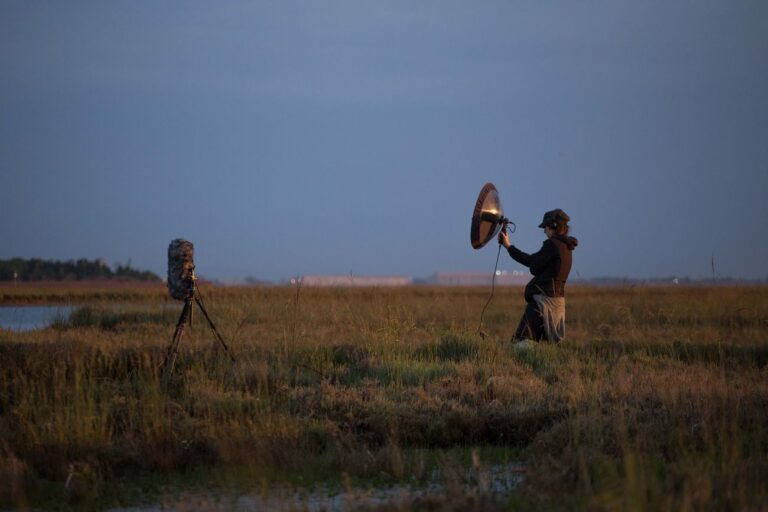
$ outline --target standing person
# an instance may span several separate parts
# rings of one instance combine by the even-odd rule
[[[569,236],[569,216],[560,208],[545,213],[539,228],[543,228],[547,238],[538,253],[528,254],[511,245],[508,234],[503,229],[499,235],[499,241],[508,251],[510,256],[519,263],[529,268],[534,277],[526,286],[525,291],[526,308],[512,341],[521,341],[526,340],[558,342],[565,337],[565,286],[572,264],[572,252],[578,243],[577,239]]]

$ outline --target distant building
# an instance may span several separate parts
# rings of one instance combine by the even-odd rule
[[[491,285],[493,276],[491,272],[439,272],[434,275],[433,284],[444,286],[478,286]],[[515,270],[511,271],[501,271],[497,271],[495,282],[498,285],[524,285],[531,279],[531,275],[527,272]]]
[[[302,286],[333,287],[342,287],[346,286],[357,287],[376,287],[374,286],[388,287],[405,286],[413,284],[412,278],[405,276],[369,276],[347,275],[309,275],[298,278]],[[291,284],[295,284],[296,280],[291,278]]]

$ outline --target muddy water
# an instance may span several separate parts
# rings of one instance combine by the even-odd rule
[[[223,489],[213,489],[205,491],[168,491],[158,502],[134,507],[114,508],[110,512],[155,512],[172,509],[197,510],[281,510],[335,511],[382,506],[408,507],[413,501],[433,499],[446,505],[451,501],[445,496],[487,496],[501,500],[512,495],[523,479],[523,468],[517,464],[499,464],[479,468],[468,468],[462,473],[457,471],[448,478],[436,470],[426,482],[386,485],[368,488],[327,484],[319,484],[308,488],[274,485],[256,491]]]

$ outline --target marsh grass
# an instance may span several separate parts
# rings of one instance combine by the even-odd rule
[[[572,509],[761,509],[768,498],[764,482],[768,480],[768,290],[764,288],[570,288],[568,302],[568,341],[560,345],[540,345],[529,351],[517,351],[507,342],[524,307],[519,288],[500,289],[486,314],[486,340],[474,333],[487,290],[466,288],[345,289],[205,288],[207,307],[239,359],[234,369],[200,319],[184,337],[174,377],[165,382],[159,370],[178,314],[157,288],[0,290],[0,301],[7,303],[51,302],[88,305],[50,329],[26,333],[0,332],[0,503],[15,506],[97,507],[131,501],[135,482],[170,478],[197,470],[242,473],[263,484],[293,476],[305,482],[345,475],[358,481],[417,481],[436,465],[446,472],[468,462],[440,460],[431,454],[475,446],[495,447],[526,461],[526,478],[515,496],[460,500],[454,496],[448,503]],[[113,304],[137,304],[115,312]],[[400,503],[406,508],[432,505]]]

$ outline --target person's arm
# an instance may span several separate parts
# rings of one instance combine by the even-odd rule
[[[532,255],[524,252],[514,246],[510,244],[507,248],[509,255],[517,262],[527,267],[531,267]]]
[[[498,234],[498,239],[499,243],[503,245],[507,250],[510,256],[516,261],[524,266],[529,267],[531,263],[531,255],[524,252],[511,245],[508,233],[504,229]]]

